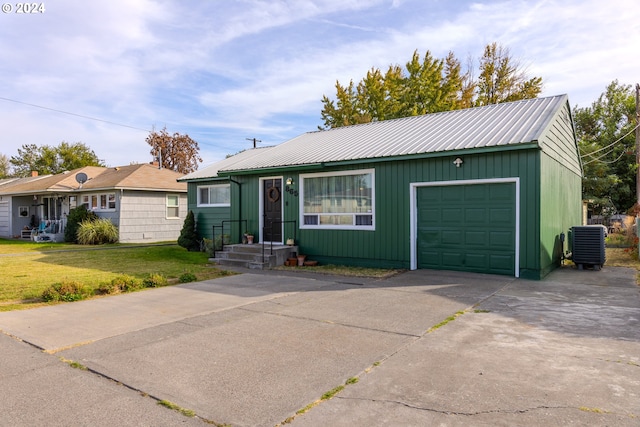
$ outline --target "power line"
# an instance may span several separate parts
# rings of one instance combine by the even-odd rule
[[[148,129],[145,129],[133,126],[110,121],[93,117],[52,108],[20,101],[4,97],[0,97],[1,100],[3,100],[20,104],[38,108],[69,115],[96,121],[114,125],[143,131],[148,132],[152,132]]]
[[[581,157],[593,156],[594,154],[604,150],[610,147],[611,147],[620,141],[640,127],[640,124],[638,124],[627,133],[613,142],[606,146],[594,151],[593,152],[582,155]]]
[[[593,162],[598,161],[601,163],[606,164],[611,164],[615,163],[621,159],[626,153],[624,150],[615,160],[609,161],[599,160],[604,157],[605,157],[613,152],[613,150],[597,158],[592,159],[583,163],[583,166]]]

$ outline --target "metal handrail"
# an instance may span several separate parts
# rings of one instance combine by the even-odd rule
[[[270,231],[270,235],[273,236],[273,232],[274,224],[281,224],[292,223],[294,224],[293,233],[293,238],[295,243],[296,238],[297,222],[296,220],[288,220],[286,221],[278,220],[276,221],[271,221],[269,225]],[[263,241],[262,248],[262,262],[265,263],[265,246]],[[273,239],[270,242],[270,255],[273,255]],[[264,237],[267,226],[263,226],[263,231],[262,235],[264,239]]]
[[[245,220],[223,220],[220,225],[212,225],[212,254],[213,258],[216,258],[216,250],[215,239],[216,235],[215,233],[216,227],[220,227],[222,232],[221,233],[221,247],[220,251],[224,251],[224,231],[225,223],[245,223],[245,230],[249,220],[243,219]]]

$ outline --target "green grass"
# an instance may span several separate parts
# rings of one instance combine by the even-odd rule
[[[340,385],[324,393],[321,398],[309,404],[296,412],[296,416],[301,415],[307,412],[322,402],[331,399],[336,395],[345,389],[346,386],[357,383],[360,380],[356,377],[351,377],[343,384],[345,385]],[[278,425],[288,424],[292,422],[295,417],[290,417]]]
[[[305,271],[317,273],[354,277],[381,278],[388,278],[404,270],[392,269],[373,268],[350,266],[342,266],[327,264],[328,265],[308,266],[297,266],[293,267],[287,266],[279,266],[273,269],[277,270],[290,271]]]
[[[71,367],[77,369],[84,370],[88,370],[88,368],[82,364],[78,362],[61,357],[59,359],[63,362],[68,364]]]
[[[605,266],[634,268],[638,272],[636,275],[636,283],[640,285],[640,260],[626,249],[620,248],[611,248],[607,247],[605,255],[606,257]]]
[[[87,246],[68,244],[22,242],[0,239],[0,275],[2,282],[0,289],[0,311],[31,307],[42,304],[41,296],[44,290],[55,283],[63,281],[71,281],[78,282],[94,290],[102,284],[111,280],[119,275],[126,274],[142,279],[152,274],[159,274],[175,282],[183,274],[190,273],[203,280],[221,276],[228,273],[213,267],[208,262],[208,254],[200,252],[189,252],[176,245],[152,245],[148,246],[116,245]]]
[[[176,404],[172,402],[165,400],[159,400],[158,404],[167,408],[178,412],[185,416],[189,417],[193,417],[195,416],[195,412],[191,410],[183,408]]]
[[[463,311],[458,311],[453,315],[446,318],[446,319],[430,328],[427,331],[427,333],[430,333],[440,328],[453,321],[458,317],[466,313]]]

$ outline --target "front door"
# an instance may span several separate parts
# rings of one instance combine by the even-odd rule
[[[263,200],[264,230],[263,241],[268,242],[282,242],[282,196],[281,192],[282,188],[282,180],[279,178],[267,179],[263,181]]]

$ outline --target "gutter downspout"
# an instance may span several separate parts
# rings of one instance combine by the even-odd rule
[[[229,181],[237,185],[238,187],[238,194],[239,192],[238,201],[238,220],[242,222],[242,183],[233,179],[229,177]],[[240,229],[240,234],[244,233],[244,231]],[[241,227],[241,222],[239,222],[239,227]],[[248,223],[247,226],[248,228]]]

